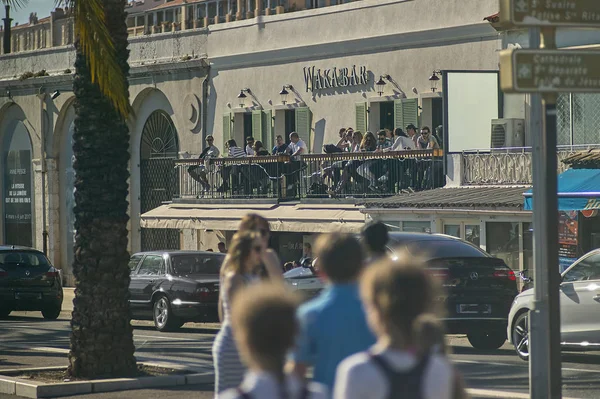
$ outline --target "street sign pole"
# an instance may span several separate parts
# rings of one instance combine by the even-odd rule
[[[530,314],[530,337],[529,341],[530,361],[530,397],[535,398],[561,399],[560,323],[559,290],[560,279],[558,259],[558,221],[556,131],[556,93],[543,94],[543,100],[540,104],[540,94],[531,95],[531,119],[533,150],[533,216],[535,244],[534,249],[534,306]],[[555,48],[555,28],[543,27],[541,31],[541,48],[546,49]],[[537,47],[540,43],[540,29],[530,29],[530,47]]]

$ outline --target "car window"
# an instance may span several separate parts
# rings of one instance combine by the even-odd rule
[[[133,255],[130,259],[128,264],[130,271],[130,272],[134,272],[143,256],[144,255]]]
[[[149,255],[144,258],[137,274],[140,275],[159,275],[164,274],[164,261],[162,256],[154,255]]]
[[[582,259],[579,263],[575,264],[563,277],[563,282],[574,282],[578,281],[599,280],[600,278],[600,253],[591,255],[586,258]]]
[[[215,255],[205,254],[181,254],[179,255],[172,255],[171,258],[172,271],[175,276],[184,276],[197,274],[204,275],[208,274],[213,275],[220,275],[220,266],[225,256],[214,254]]]
[[[9,267],[26,267],[30,268],[35,267],[46,267],[50,266],[50,264],[46,257],[42,254],[37,253],[33,252],[18,252],[12,251],[10,252],[0,252],[0,264]]]
[[[408,249],[411,254],[423,257],[427,260],[442,258],[455,258],[478,257],[489,257],[489,255],[482,250],[470,244],[457,240],[421,240],[419,241],[413,241],[406,244]]]
[[[295,268],[290,270],[283,274],[284,278],[293,278],[300,277],[313,276],[313,274],[310,268],[297,267]]]

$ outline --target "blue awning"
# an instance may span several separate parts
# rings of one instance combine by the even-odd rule
[[[558,176],[558,211],[565,211],[595,209],[600,209],[600,169],[569,169]],[[532,189],[523,194],[525,197],[524,210],[532,210],[533,206]]]

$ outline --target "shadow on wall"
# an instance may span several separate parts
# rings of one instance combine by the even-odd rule
[[[326,121],[323,117],[315,123],[313,141],[311,151],[313,153],[321,153],[324,142]]]

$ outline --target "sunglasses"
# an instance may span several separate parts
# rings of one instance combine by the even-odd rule
[[[208,139],[205,141],[209,142],[213,142],[215,140],[212,139]]]
[[[380,141],[384,141],[386,138],[382,136],[380,137],[379,138]]]

